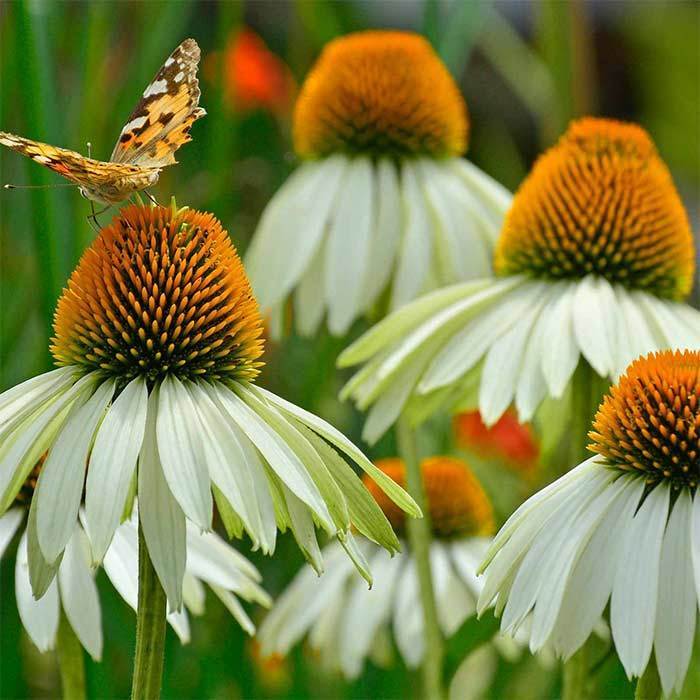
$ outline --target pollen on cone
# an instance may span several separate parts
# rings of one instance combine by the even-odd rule
[[[438,157],[463,154],[467,147],[468,122],[466,106],[457,86],[446,68],[427,41],[417,34],[395,31],[364,31],[336,39],[328,44],[304,83],[296,105],[294,119],[294,142],[297,153],[303,157],[318,157],[337,152],[391,155],[429,155]]]
[[[606,462],[618,468],[639,473],[652,485],[664,480],[678,488],[682,486],[696,488],[700,480],[700,351],[667,351],[649,355],[634,361],[605,398],[598,411],[590,437],[594,441],[588,449],[605,457]]]
[[[448,456],[436,456],[424,460],[421,464],[422,477],[430,514],[432,530],[435,536],[448,538],[469,535],[487,535],[492,533],[494,528],[493,512],[491,504],[481,485],[463,461]],[[369,476],[363,475],[363,481],[385,514],[395,531],[402,533],[405,529],[405,514],[376,484]],[[376,461],[377,467],[405,489],[406,483],[406,472],[404,462],[396,457]]]
[[[100,233],[81,259],[58,303],[54,321],[53,355],[58,365],[76,365],[127,381],[140,374],[152,382],[171,373],[182,379],[252,379],[258,374],[263,347],[261,318],[245,270],[227,233],[213,215],[188,209],[175,210],[162,207],[131,206],[124,209]]]
[[[495,268],[499,274],[527,274],[558,279],[577,278],[593,273],[632,289],[641,289],[662,297],[682,300],[692,289],[695,266],[695,252],[688,217],[669,173],[648,134],[639,126],[606,119],[585,118],[572,123],[557,144],[542,155],[516,194],[504,225],[495,254]]]

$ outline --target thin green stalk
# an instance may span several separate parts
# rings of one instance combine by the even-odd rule
[[[60,620],[57,638],[57,648],[62,690],[62,696],[64,700],[82,700],[86,697],[85,674],[83,650],[79,641],[64,613],[62,611]]]
[[[444,653],[444,642],[438,621],[430,562],[430,550],[431,534],[430,517],[423,486],[414,429],[410,426],[406,418],[402,417],[397,424],[397,437],[400,455],[406,464],[407,485],[408,491],[421,509],[424,517],[420,519],[408,519],[408,532],[412,555],[415,560],[424,617],[424,628],[425,650],[423,666],[424,696],[426,700],[442,700],[445,695],[442,683],[442,676]]]
[[[660,700],[662,697],[662,690],[657,667],[653,654],[643,675],[639,679],[636,686],[635,695],[635,700]]]
[[[562,700],[584,700],[591,697],[591,664],[590,643],[586,642],[564,665],[563,674],[563,689]]]
[[[139,522],[139,580],[135,658],[132,687],[132,700],[152,700],[160,697],[163,670],[166,623],[166,597],[150,558],[142,529]]]

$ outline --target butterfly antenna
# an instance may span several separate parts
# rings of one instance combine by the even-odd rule
[[[89,140],[86,144],[88,158],[91,158],[91,150],[92,146],[90,141]]]
[[[3,185],[3,189],[11,190],[16,189],[45,189],[65,187],[78,187],[78,185],[74,183],[57,183],[41,185],[17,185],[8,183]]]

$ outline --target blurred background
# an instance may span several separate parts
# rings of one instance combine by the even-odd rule
[[[201,103],[209,114],[193,127],[193,141],[177,153],[181,164],[165,171],[154,193],[164,203],[174,194],[179,204],[210,210],[220,218],[243,254],[263,207],[296,164],[291,144],[291,117],[296,91],[325,43],[337,35],[374,26],[407,29],[426,34],[459,83],[468,104],[471,125],[468,158],[511,189],[516,189],[538,154],[556,140],[573,116],[594,114],[636,121],[649,130],[681,191],[697,236],[700,195],[700,3],[608,0],[486,2],[477,0],[266,1],[232,2],[64,2],[33,0],[0,3],[0,129],[83,152],[90,140],[94,157],[105,159],[142,91],[169,53],[188,35],[202,46]],[[80,255],[95,235],[86,219],[90,206],[73,189],[0,191],[0,390],[51,367],[48,344],[55,302]],[[163,697],[212,698],[401,698],[410,696],[416,682],[397,659],[389,672],[371,666],[353,685],[318,670],[312,651],[301,647],[287,658],[264,661],[219,602],[210,596],[205,617],[194,621],[192,644],[183,648],[169,631]],[[317,412],[359,441],[360,416],[334,398],[345,377],[334,370],[334,360],[345,342],[322,335],[311,342],[292,337],[279,345],[268,345],[262,383],[286,398]],[[39,654],[22,632],[14,599],[14,544],[0,565],[0,697],[53,697],[59,687],[55,656]],[[89,697],[128,696],[136,617],[99,575],[106,644],[103,664],[88,663]],[[466,452],[504,517],[514,505],[502,496],[513,483],[527,493],[533,467],[530,450],[527,470],[513,470],[512,454],[482,447],[492,439],[475,422],[456,445],[445,420],[430,433],[436,451]],[[557,697],[560,679],[525,656],[500,663],[488,697],[518,697]],[[251,555],[272,594],[278,593],[303,563],[294,545],[284,536],[273,560]],[[0,153],[0,182],[31,185],[59,182],[61,178],[5,148]],[[632,697],[632,689],[614,658],[600,659],[603,697]],[[369,456],[391,455],[394,447],[388,437]]]

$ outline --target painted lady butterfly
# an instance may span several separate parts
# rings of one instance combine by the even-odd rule
[[[191,140],[189,133],[193,122],[207,113],[198,106],[200,92],[196,73],[201,51],[193,39],[186,39],[170,55],[146,90],[122,131],[108,162],[96,160],[72,151],[0,131],[0,143],[51,169],[76,184],[85,198],[109,205],[116,204],[156,183],[162,168],[176,163],[174,152],[181,146]]]

